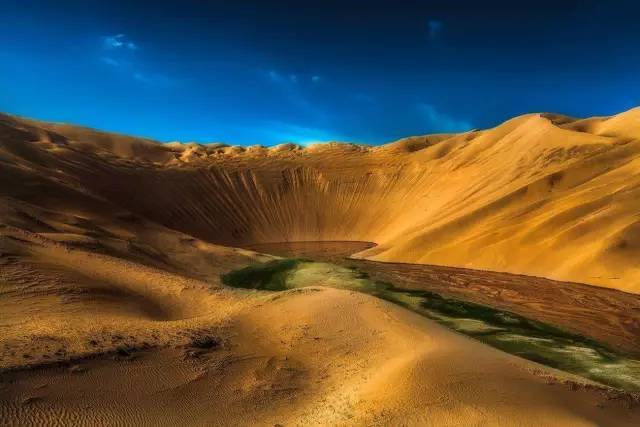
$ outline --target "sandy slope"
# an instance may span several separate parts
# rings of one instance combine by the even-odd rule
[[[457,335],[407,311],[364,295],[335,290],[307,288],[302,290],[255,301],[251,308],[237,311],[217,333],[223,345],[194,354],[187,346],[143,354],[131,360],[92,360],[67,367],[6,375],[0,396],[0,417],[29,425],[56,422],[81,425],[109,424],[168,425],[428,425],[448,426],[469,425],[551,426],[562,425],[638,425],[640,412],[627,408],[627,403],[593,389],[545,376],[534,364],[509,356]]]
[[[339,290],[312,288],[268,295],[219,288],[218,273],[265,257],[253,252],[205,244],[187,236],[144,222],[135,224],[144,240],[145,231],[156,238],[148,244],[155,257],[166,261],[155,266],[130,246],[107,253],[106,247],[119,237],[96,236],[92,248],[78,237],[56,232],[32,233],[7,225],[0,230],[2,246],[0,348],[3,369],[59,361],[68,362],[45,369],[3,372],[0,376],[0,418],[6,424],[31,425],[55,424],[78,425],[115,424],[144,425],[458,425],[637,425],[640,413],[626,398],[595,388],[568,381],[568,377],[495,350],[454,333],[405,310],[369,296]],[[215,343],[210,349],[197,343],[210,337]],[[42,211],[30,210],[31,215],[50,220]]]
[[[223,288],[219,274],[269,256],[229,246],[247,243],[289,240],[369,240],[381,244],[360,254],[373,259],[430,262],[514,271],[589,282],[637,292],[637,166],[639,109],[608,119],[575,120],[550,115],[525,115],[488,131],[410,138],[378,148],[336,144],[299,148],[288,144],[270,149],[168,144],[0,115],[0,399],[0,419],[8,424],[237,424],[608,425],[638,425],[640,414],[626,400],[598,389],[566,381],[566,377],[466,339],[402,309],[367,296],[331,289],[307,289],[272,295]],[[63,366],[23,371],[17,368],[63,361]]]
[[[580,120],[549,114],[532,114],[515,118],[493,129],[458,134],[409,138],[376,148],[340,144],[318,145],[303,149],[289,144],[272,148],[160,144],[150,141],[65,125],[51,125],[4,116],[1,121],[0,154],[3,182],[0,194],[48,206],[52,200],[42,200],[41,188],[59,185],[66,191],[84,192],[163,225],[212,242],[230,244],[291,240],[372,240],[380,245],[359,255],[377,260],[429,263],[530,274],[607,286],[638,293],[640,271],[638,267],[640,192],[640,108],[611,117]]]

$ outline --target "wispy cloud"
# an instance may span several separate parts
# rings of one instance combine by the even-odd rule
[[[138,48],[137,44],[130,40],[123,34],[115,34],[117,35],[102,36],[102,42],[103,48],[108,49],[116,49],[137,50]]]
[[[320,109],[312,102],[308,99],[310,86],[307,82],[316,83],[320,82],[320,77],[316,75],[303,77],[294,73],[283,73],[273,69],[263,72],[266,77],[267,81],[279,88],[284,96],[289,102],[316,119],[322,119],[326,117],[326,113]]]
[[[269,80],[275,83],[282,83],[282,78],[280,74],[274,70],[269,70],[266,74]]]
[[[467,120],[453,117],[445,113],[438,111],[432,104],[419,103],[416,108],[425,123],[427,132],[458,132],[470,130],[474,128],[473,124]]]
[[[285,86],[288,85],[294,85],[298,84],[300,80],[298,74],[282,74],[275,70],[268,70],[267,75],[268,79],[273,83]]]
[[[433,41],[434,40],[439,36],[442,31],[444,27],[444,23],[442,21],[436,20],[429,20],[427,23],[428,31],[428,35],[429,39]]]
[[[121,62],[111,57],[108,57],[104,56],[106,57],[101,57],[100,60],[103,63],[112,67],[119,67],[122,65]]]
[[[317,74],[309,75],[301,75],[293,73],[288,74],[279,72],[275,70],[268,70],[266,73],[268,80],[275,84],[284,85],[293,85],[302,84],[306,82],[310,82],[315,84],[319,83],[323,80],[322,76]]]
[[[108,67],[118,74],[138,82],[147,86],[165,87],[174,86],[182,82],[182,80],[173,78],[160,71],[155,70],[147,64],[145,64],[138,51],[138,45],[127,37],[124,33],[100,37],[101,56],[99,58],[100,62]]]

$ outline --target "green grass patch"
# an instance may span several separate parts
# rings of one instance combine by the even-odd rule
[[[283,259],[281,260],[275,260],[265,263],[252,265],[241,269],[230,272],[221,276],[224,284],[231,287],[251,289],[257,289],[273,291],[279,291],[287,289],[287,276],[303,261],[298,259]]]

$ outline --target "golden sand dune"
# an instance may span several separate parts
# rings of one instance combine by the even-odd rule
[[[212,349],[193,340],[172,339],[172,348],[132,356],[123,351],[110,360],[96,359],[30,372],[13,371],[5,375],[5,391],[0,398],[0,417],[26,424],[39,425],[55,421],[62,424],[193,425],[484,425],[636,425],[640,416],[626,401],[579,382],[567,382],[563,375],[545,371],[531,363],[497,351],[453,333],[425,319],[392,305],[358,293],[320,288],[311,288],[282,295],[252,299],[221,323],[217,315],[192,322],[210,325],[206,332],[221,339]],[[158,322],[144,326],[168,335],[177,325]],[[136,335],[142,334],[130,324],[120,324]],[[212,309],[231,303],[233,298],[211,305]]]
[[[586,282],[638,293],[639,189],[640,109],[613,117],[579,120],[553,115],[526,115],[485,131],[408,138],[379,148],[336,143],[306,147],[287,144],[271,148],[188,144],[168,144],[65,125],[43,123],[4,115],[0,117],[0,417],[2,424],[251,425],[639,425],[640,414],[629,396],[495,350],[388,302],[352,291],[314,287],[271,293],[227,288],[221,284],[220,274],[274,257],[237,247],[266,242],[326,240],[372,241],[379,244],[357,255],[375,260],[442,264],[521,273]]]
[[[454,135],[438,135],[408,138],[379,148],[335,143],[303,147],[287,144],[271,148],[167,144],[64,125],[54,125],[3,116],[1,150],[3,180],[2,195],[48,207],[50,197],[61,203],[81,192],[170,228],[213,242],[234,245],[261,242],[332,240],[375,241],[379,246],[358,256],[378,260],[439,264],[528,274],[600,285],[638,293],[640,274],[637,262],[640,234],[638,222],[640,171],[640,108],[611,117],[580,120],[549,114],[532,114],[515,118],[493,129]]]

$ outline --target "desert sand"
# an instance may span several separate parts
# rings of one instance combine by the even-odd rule
[[[600,285],[636,292],[640,272],[633,260],[637,259],[638,166],[640,108],[613,117],[578,120],[547,114],[524,115],[487,131],[410,138],[379,147],[338,144],[315,145],[305,148],[286,144],[272,148],[161,144],[145,140],[63,125],[52,125],[4,117],[2,150],[6,196],[28,201],[43,196],[39,190],[28,195],[29,186],[56,187],[56,191],[85,192],[170,228],[219,243],[232,244],[287,241],[344,240],[374,241],[378,246],[359,255],[370,259],[437,264],[527,274]]]
[[[634,397],[493,349],[386,301],[352,291],[313,287],[274,293],[229,288],[221,284],[220,274],[275,257],[245,247],[260,243],[291,241],[364,241],[377,243],[354,256],[374,261],[408,262],[508,272],[590,284],[638,295],[638,248],[640,108],[613,117],[581,120],[541,113],[518,117],[492,129],[461,134],[415,137],[378,147],[336,143],[303,147],[287,144],[271,148],[163,143],[72,126],[39,122],[6,115],[0,116],[0,415],[1,424],[142,425],[639,425],[640,413]]]
[[[358,255],[372,260],[422,263],[511,272],[604,286],[639,293],[638,245],[640,114],[640,107],[609,118],[575,119],[551,114],[530,114],[510,120],[492,129],[459,134],[415,137],[378,147],[333,143],[302,147],[286,144],[271,148],[186,144],[166,144],[65,125],[47,124],[2,116],[3,197],[11,197],[49,208],[51,200],[42,200],[44,190],[63,204],[80,192],[164,226],[212,242],[229,245],[266,242],[331,240],[372,241],[379,245]]]

